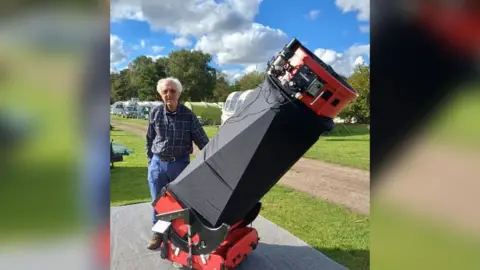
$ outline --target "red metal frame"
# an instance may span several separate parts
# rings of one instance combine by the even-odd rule
[[[108,220],[99,230],[95,236],[96,236],[94,240],[95,240],[96,258],[99,263],[107,269],[110,265],[110,224]]]
[[[279,81],[285,80],[290,81],[295,75],[298,70],[304,65],[311,69],[314,73],[327,83],[326,84],[323,90],[328,90],[333,94],[327,101],[317,95],[315,98],[308,94],[304,93],[298,98],[306,105],[316,113],[317,115],[332,118],[332,119],[338,116],[345,106],[357,97],[357,93],[354,91],[348,88],[340,82],[332,75],[328,72],[307,53],[300,47],[295,52],[288,62],[293,68],[282,77]],[[332,102],[337,99],[338,103],[334,106]]]
[[[420,22],[452,46],[457,49],[459,53],[469,56],[480,54],[480,9],[473,5],[478,5],[475,0],[471,3],[472,7],[467,6],[454,7],[456,8],[429,1],[422,1],[420,7]]]
[[[192,256],[192,268],[198,270],[214,270],[233,269],[239,265],[258,244],[258,233],[254,228],[241,226],[242,220],[230,227],[225,239],[219,247],[209,255],[209,257],[204,265],[200,256]],[[169,191],[165,191],[165,195],[159,198],[154,207],[157,213],[161,214],[185,209],[174,197]],[[187,266],[187,261],[188,253],[181,251],[175,256],[171,242],[167,243],[169,250],[167,260]],[[182,219],[177,219],[172,221],[172,225],[173,231],[183,238],[187,233],[187,226]],[[192,244],[198,244],[200,240],[197,233],[192,239]]]

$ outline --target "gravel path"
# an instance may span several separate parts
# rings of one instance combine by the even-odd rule
[[[316,160],[302,158],[286,173],[279,182],[280,184],[311,195],[321,199],[345,206],[355,211],[365,214],[369,214],[370,210],[370,175],[369,171],[345,167]],[[145,136],[146,126],[143,124],[118,120],[111,120],[112,125],[118,129],[133,133],[141,136]],[[195,146],[195,152],[199,150]]]
[[[398,155],[395,161],[377,180],[379,184],[375,186],[375,198],[379,203],[386,202],[395,204],[405,211],[411,211],[424,218],[431,218],[436,221],[434,224],[450,229],[455,228],[472,233],[480,238],[480,212],[478,208],[480,201],[479,193],[480,189],[480,149],[478,144],[463,149],[459,146],[451,145],[447,142],[443,143],[437,143],[427,138],[420,137],[409,142],[403,153]]]

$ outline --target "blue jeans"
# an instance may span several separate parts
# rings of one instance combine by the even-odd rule
[[[169,183],[175,180],[176,178],[187,166],[190,163],[189,156],[172,162],[165,162],[161,161],[159,155],[153,155],[150,163],[148,167],[148,182],[151,195],[152,202],[158,197],[162,189]],[[156,211],[153,209],[152,224],[155,224],[156,220]]]

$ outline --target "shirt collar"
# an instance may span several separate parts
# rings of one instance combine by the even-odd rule
[[[169,116],[173,116],[177,115],[177,114],[180,109],[180,104],[178,104],[176,111],[172,112],[168,111],[165,105],[164,110],[164,114]]]

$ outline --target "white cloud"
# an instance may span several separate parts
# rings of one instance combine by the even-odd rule
[[[233,64],[248,65],[266,62],[278,52],[288,41],[288,37],[283,31],[258,24],[253,22],[252,27],[244,31],[221,35],[210,35],[201,37],[194,48],[199,49],[209,53],[216,54],[217,61],[219,65]]]
[[[266,70],[267,65],[267,61],[263,62],[257,64],[254,64],[246,66],[245,70],[248,74],[248,72],[257,71],[262,72]]]
[[[144,21],[148,21],[153,29],[162,30],[183,36],[193,35],[198,37],[206,33],[214,32],[218,33],[236,31],[249,26],[250,23],[258,12],[258,6],[262,0],[226,0],[219,3],[214,0],[164,0],[160,1],[154,0],[111,0],[111,16],[112,20],[128,19]]]
[[[318,16],[320,14],[320,10],[311,10],[306,16],[308,19],[315,20]]]
[[[124,42],[118,36],[114,35],[110,35],[110,59],[111,71],[113,67],[114,69],[115,65],[119,64],[126,60],[127,59],[127,55],[124,48]]]
[[[151,58],[155,61],[160,58],[164,58],[168,56],[166,55],[147,55],[147,57]]]
[[[348,77],[352,74],[355,67],[360,64],[367,62],[365,58],[370,58],[370,44],[366,45],[354,45],[349,48],[345,52],[341,53],[328,49],[319,48],[314,51],[314,54],[327,64],[332,66],[335,71],[340,74]]]
[[[152,51],[155,53],[157,53],[164,50],[165,47],[163,46],[152,46]]]
[[[250,72],[254,71],[258,71],[262,72],[265,71],[267,64],[266,62],[261,62],[263,63],[248,65],[243,69],[232,69],[222,70],[222,72],[226,75],[229,82],[234,82],[234,81],[239,79],[244,75]]]
[[[168,32],[179,37],[173,41],[177,47],[188,47],[192,45],[194,49],[200,49],[213,55],[216,62],[222,67],[226,65],[233,65],[244,66],[237,69],[224,70],[229,79],[234,79],[252,70],[255,65],[259,65],[258,69],[263,71],[265,65],[290,39],[285,32],[258,23],[254,23],[254,19],[258,12],[261,0],[182,0],[111,0],[111,17],[115,20],[123,18],[148,22],[153,30]],[[347,76],[353,71],[353,67],[369,57],[369,44],[360,46],[353,46],[342,53],[324,49],[316,49],[315,53],[330,62],[336,71]],[[356,12],[359,21],[368,21],[370,13],[369,6],[369,0],[335,0],[336,6],[345,12]],[[309,18],[315,18],[320,14],[313,10],[309,14]]]
[[[188,47],[192,45],[192,40],[191,42],[188,38],[182,37],[178,37],[180,38],[176,38],[173,40],[172,41],[174,45],[181,48]]]
[[[197,41],[194,48],[203,49],[207,52],[212,53],[220,64],[247,64],[260,63],[269,59],[288,41],[286,34],[281,31],[258,24],[253,23],[253,19],[258,12],[261,0],[225,0],[220,2],[213,0],[164,0],[160,1],[154,0],[112,0],[111,4],[112,16],[115,20],[126,18],[136,20],[144,20],[148,22],[153,30],[165,31],[182,37],[176,40],[175,45],[180,47],[191,46],[192,41],[187,42],[183,39],[194,37]]]
[[[335,5],[345,13],[350,12],[357,12],[357,20],[362,21],[369,21],[370,19],[370,0],[335,0]]]
[[[139,50],[141,48],[145,48],[146,44],[146,41],[144,40],[140,40],[140,43],[138,45],[134,45],[132,48],[135,50]]]
[[[370,30],[370,26],[368,25],[363,25],[359,26],[359,28],[360,32],[364,33],[368,33]]]
[[[110,67],[110,73],[118,73],[127,68],[128,68],[128,65],[124,65],[124,66],[117,67],[113,66]]]
[[[111,21],[116,21],[124,19],[143,21],[145,20],[142,11],[140,4],[142,0],[110,0],[110,17]]]
[[[237,69],[230,69],[226,70],[222,70],[222,72],[226,75],[227,79],[230,83],[234,82],[234,81],[239,79],[245,74],[245,70]]]

